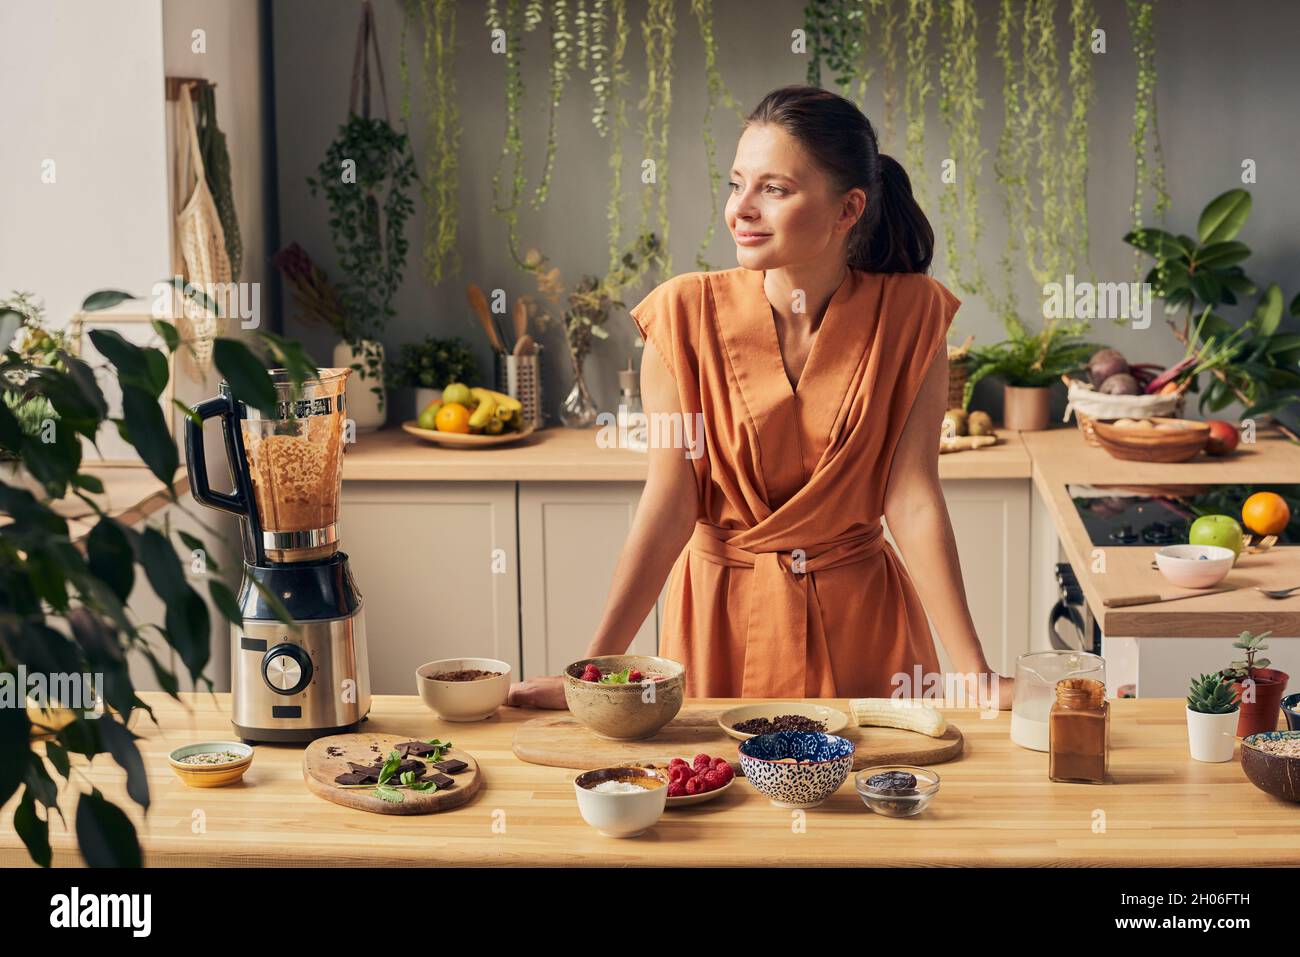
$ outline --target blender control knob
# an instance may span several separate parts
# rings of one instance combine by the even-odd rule
[[[264,656],[262,666],[262,674],[265,682],[272,691],[284,695],[293,695],[303,690],[310,683],[313,672],[313,665],[310,656],[302,647],[287,642],[273,646]]]

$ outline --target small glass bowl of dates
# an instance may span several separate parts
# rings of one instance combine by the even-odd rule
[[[867,807],[876,812],[890,817],[909,817],[920,813],[926,808],[939,789],[940,777],[932,771],[918,767],[894,765],[865,768],[855,774],[855,786]]]

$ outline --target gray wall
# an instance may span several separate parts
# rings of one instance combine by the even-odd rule
[[[1300,126],[1288,106],[1300,77],[1294,54],[1300,39],[1300,5],[1249,0],[1225,6],[1212,0],[1182,0],[1157,6],[1158,109],[1172,208],[1167,223],[1178,232],[1193,232],[1200,209],[1216,194],[1239,185],[1241,160],[1257,160],[1254,212],[1242,238],[1257,251],[1247,269],[1257,281],[1279,280],[1289,300],[1300,288],[1295,224],[1300,204],[1291,174],[1300,153]],[[491,177],[501,145],[504,123],[502,59],[488,52],[481,3],[463,2],[459,9],[456,75],[462,119],[460,249],[464,273],[433,288],[421,278],[418,254],[423,204],[411,228],[412,251],[397,318],[384,337],[388,349],[429,334],[464,336],[475,345],[486,371],[491,353],[465,302],[465,283],[506,290],[510,297],[536,290],[532,278],[514,268],[507,253],[505,225],[491,211]],[[311,199],[305,183],[345,115],[358,4],[351,0],[274,0],[274,22],[281,240],[301,242],[328,270],[332,265],[324,202]],[[1133,181],[1132,123],[1135,73],[1123,0],[1095,0],[1100,26],[1107,31],[1107,54],[1096,56],[1089,199],[1092,268],[1100,280],[1127,281],[1134,277],[1133,252],[1120,239],[1128,227]],[[572,283],[582,272],[601,272],[606,264],[607,145],[592,127],[586,75],[575,72],[561,107],[558,157],[549,203],[539,212],[527,207],[520,215],[520,246],[537,245]],[[702,47],[689,3],[678,3],[669,175],[672,254],[677,271],[689,271],[708,224],[709,185],[700,130],[704,106]],[[732,94],[748,110],[771,88],[804,79],[805,58],[789,52],[790,30],[802,24],[801,0],[716,0],[715,17],[719,69]],[[993,55],[997,3],[981,1],[979,63],[985,146],[982,261],[993,276],[1004,239],[991,161],[1001,126],[1000,71]],[[645,6],[632,0],[628,63],[629,128],[624,139],[625,220],[630,241],[639,217],[639,101],[645,78],[639,20]],[[548,42],[545,25],[525,37],[525,143],[531,188],[537,181],[545,146]],[[608,409],[617,398],[617,371],[630,355],[639,363],[635,328],[624,312],[613,319],[611,340],[597,345],[588,368],[597,403]],[[1182,351],[1159,321],[1143,332],[1097,322],[1095,335],[1139,361],[1174,362]],[[377,0],[376,10],[393,112],[398,105],[399,4],[393,0]],[[952,332],[955,343],[971,332],[984,344],[1003,338],[1002,325],[985,303],[968,296]],[[561,330],[548,334],[547,403],[553,409],[570,382]],[[937,196],[939,161],[947,155],[946,137],[932,96],[926,135],[931,197]],[[714,126],[720,168],[729,169],[739,128],[735,117],[719,109]],[[734,249],[720,216],[726,185],[719,192],[719,219],[707,257],[715,270],[735,266]],[[287,327],[326,360],[331,337],[290,320]],[[1025,270],[1021,304],[1031,319],[1040,298]],[[998,389],[985,382],[975,403],[999,411]],[[878,86],[868,91],[867,113],[879,128],[882,120]],[[1064,76],[1067,2],[1058,14]],[[413,134],[417,161],[428,147],[418,123]],[[419,48],[408,40],[414,81]],[[638,288],[624,297],[630,307],[647,291]],[[947,277],[940,249],[933,274]],[[902,143],[881,144],[901,159]],[[939,233],[937,201],[929,211]]]

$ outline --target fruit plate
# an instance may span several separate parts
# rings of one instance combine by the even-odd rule
[[[736,777],[733,777],[722,786],[713,790],[692,795],[672,796],[667,797],[666,802],[667,808],[679,808],[701,803],[711,800],[721,795],[735,784]]]
[[[723,712],[718,719],[719,726],[732,738],[743,741],[756,735],[735,730],[734,725],[757,718],[773,719],[782,715],[797,715],[823,722],[825,726],[824,733],[836,735],[849,724],[847,715],[835,709],[819,705],[796,702],[770,702],[736,707]]]
[[[475,448],[495,446],[515,442],[532,434],[536,430],[531,424],[518,432],[506,432],[496,435],[445,432],[420,428],[415,421],[402,422],[401,428],[407,433],[424,440],[448,447],[461,448]]]

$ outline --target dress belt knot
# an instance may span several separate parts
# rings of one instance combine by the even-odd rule
[[[751,550],[732,543],[747,530],[726,529],[705,523],[697,523],[687,546],[693,554],[719,565],[736,568],[753,568],[756,576],[751,584],[742,697],[805,697],[819,694],[822,688],[809,688],[807,665],[810,657],[822,658],[829,674],[829,657],[820,627],[816,632],[820,647],[810,649],[808,574],[861,561],[881,551],[885,543],[883,528],[878,519],[869,531],[830,543],[807,543],[779,549]]]

